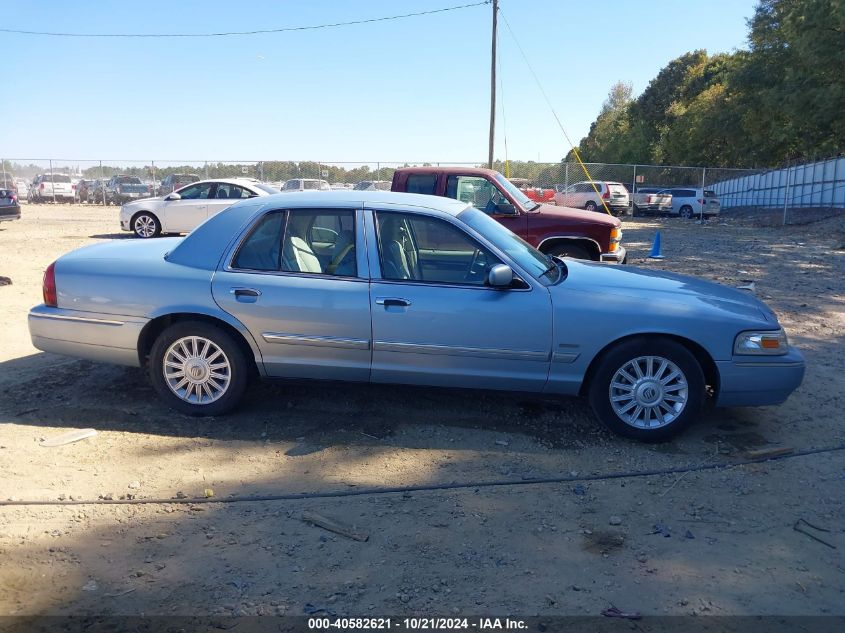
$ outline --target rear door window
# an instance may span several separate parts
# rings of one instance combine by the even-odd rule
[[[263,217],[240,247],[232,263],[232,268],[265,271],[278,271],[281,267],[281,235],[284,228],[285,211],[275,211]]]
[[[406,187],[406,191],[409,193],[416,193],[428,195],[434,195],[437,177],[436,174],[412,174],[408,176]]]

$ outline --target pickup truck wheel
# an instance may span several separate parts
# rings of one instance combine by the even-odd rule
[[[188,415],[205,416],[222,415],[234,409],[242,398],[247,386],[249,373],[247,360],[241,349],[228,333],[218,327],[204,322],[186,321],[174,325],[165,330],[155,341],[150,354],[149,370],[152,383],[160,397],[172,408]]]
[[[688,219],[692,218],[693,212],[692,206],[685,205],[681,207],[679,214],[681,218]]]
[[[159,221],[153,214],[146,212],[139,212],[131,219],[131,225],[134,235],[139,238],[145,239],[157,237],[161,234],[161,226]]]
[[[589,385],[589,400],[596,415],[609,429],[622,436],[648,442],[666,440],[685,429],[697,418],[705,399],[705,383],[702,370],[696,358],[683,345],[668,339],[635,339],[619,344],[602,357]]]
[[[588,201],[585,205],[585,210],[594,212],[595,210],[596,212],[597,205],[592,201]]]
[[[550,255],[560,257],[568,257],[585,260],[593,260],[586,248],[578,244],[571,244],[563,243],[550,248],[546,253]]]

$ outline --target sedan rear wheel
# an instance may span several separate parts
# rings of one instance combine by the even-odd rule
[[[246,389],[248,376],[248,363],[242,350],[229,334],[217,326],[201,322],[185,322],[175,324],[163,332],[155,342],[150,354],[149,368],[151,380],[159,395],[171,407],[189,415],[210,416],[223,414],[233,409],[241,399]]]
[[[662,441],[680,432],[696,419],[704,402],[705,382],[701,367],[693,354],[682,345],[669,339],[640,339],[625,342],[611,349],[600,361],[589,387],[589,401],[599,419],[613,431],[623,436],[644,441]]]
[[[693,210],[691,206],[685,204],[680,210],[679,214],[681,218],[688,219],[692,218],[693,214]]]
[[[161,234],[161,225],[157,218],[151,214],[144,211],[133,216],[131,223],[132,229],[135,236],[144,239],[156,237]]]

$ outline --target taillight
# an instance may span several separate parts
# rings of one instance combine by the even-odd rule
[[[706,202],[705,201],[704,199],[698,199],[697,202],[702,205]]]
[[[45,184],[42,182],[39,187],[42,191],[45,187]]]
[[[602,194],[602,198],[605,199],[609,199],[610,197],[610,193],[609,188],[605,190],[606,191]]]
[[[71,186],[72,191],[76,191],[77,187],[77,185],[73,184]]]
[[[52,307],[57,307],[57,292],[55,280],[55,262],[52,262],[45,271],[43,278],[43,293],[44,305]]]

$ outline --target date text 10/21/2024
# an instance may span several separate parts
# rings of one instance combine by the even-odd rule
[[[525,620],[506,618],[451,618],[429,617],[393,618],[373,618],[308,618],[308,630],[330,630],[334,629],[345,630],[444,630],[521,630],[528,628]]]

